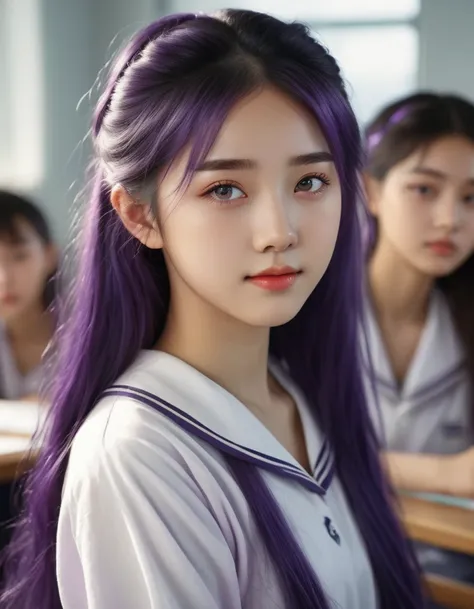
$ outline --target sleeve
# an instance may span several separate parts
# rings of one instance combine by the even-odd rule
[[[133,445],[125,444],[103,452],[78,474],[72,469],[65,484],[59,520],[57,543],[57,573],[62,609],[241,609],[240,591],[234,558],[224,536],[203,495],[186,466],[172,455],[167,447],[151,446],[136,440]]]

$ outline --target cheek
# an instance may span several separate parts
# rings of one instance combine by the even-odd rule
[[[468,246],[471,252],[471,254],[474,253],[474,210],[470,212],[468,222],[467,224]]]
[[[404,193],[399,193],[398,196],[388,197],[384,199],[379,208],[378,221],[380,233],[389,235],[397,240],[405,241],[408,239],[423,237],[423,234],[430,225],[430,211],[429,204],[413,200]]]
[[[338,196],[329,198],[321,203],[317,202],[310,203],[306,212],[301,215],[300,220],[300,232],[303,242],[311,245],[312,250],[321,252],[331,247],[334,247],[339,229],[341,218],[341,198]]]
[[[36,257],[24,262],[17,270],[17,280],[24,286],[25,290],[31,292],[36,291],[42,287],[48,275],[46,260],[40,255]]]
[[[470,208],[467,215],[467,220],[465,224],[466,224],[467,231],[471,238],[471,240],[474,244],[474,205],[471,210]]]
[[[242,264],[242,256],[245,245],[242,240],[243,236],[239,221],[234,212],[222,210],[215,214],[205,214],[176,213],[174,217],[169,219],[163,231],[164,252],[181,277],[191,283],[197,282],[205,284],[207,276],[211,279],[219,275],[221,281],[231,274],[230,270]]]

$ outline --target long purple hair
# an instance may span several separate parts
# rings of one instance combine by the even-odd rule
[[[132,363],[141,349],[154,346],[163,328],[169,302],[168,278],[162,253],[142,247],[128,234],[109,202],[110,187],[118,182],[150,204],[158,172],[165,169],[187,146],[191,146],[187,177],[207,154],[230,110],[241,99],[266,84],[277,87],[309,110],[322,127],[333,154],[342,187],[343,213],[335,251],[325,276],[297,316],[286,325],[271,330],[271,353],[288,362],[292,377],[302,389],[335,450],[337,472],[366,545],[378,589],[381,609],[419,609],[423,603],[417,567],[391,506],[392,499],[379,464],[377,442],[367,413],[360,371],[358,339],[361,254],[356,204],[361,139],[336,62],[300,23],[286,24],[269,16],[248,11],[227,10],[213,16],[182,14],[163,18],[137,33],[117,60],[96,111],[93,132],[96,155],[96,169],[84,226],[80,258],[70,305],[65,307],[58,336],[55,376],[46,439],[36,468],[31,474],[25,492],[25,512],[19,523],[5,564],[7,577],[2,607],[6,609],[57,609],[61,607],[55,573],[55,549],[58,514],[69,446],[77,430],[104,391]],[[227,461],[246,498],[279,577],[290,609],[329,609],[322,587],[258,469],[230,457]]]

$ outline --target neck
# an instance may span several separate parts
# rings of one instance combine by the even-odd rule
[[[262,409],[270,406],[270,393],[268,379],[269,328],[252,327],[239,322],[204,302],[194,294],[187,294],[185,298],[171,297],[170,308],[165,328],[157,344],[157,348],[181,359],[207,376],[231,393],[250,408],[254,406]]]
[[[381,244],[376,247],[368,266],[368,277],[371,296],[374,307],[381,318],[390,319],[398,322],[423,323],[426,319],[430,293],[433,286],[433,279],[417,270],[401,257],[393,248]]]
[[[38,305],[33,307],[20,315],[7,321],[5,325],[8,334],[12,342],[21,342],[36,343],[43,342],[46,344],[51,338],[53,331],[53,323],[51,315],[47,312],[45,312],[42,306]]]

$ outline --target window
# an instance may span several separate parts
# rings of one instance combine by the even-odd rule
[[[317,39],[324,43],[339,63],[347,85],[352,104],[360,122],[364,123],[371,119],[382,106],[416,89],[418,80],[418,31],[415,23],[420,10],[420,0],[333,0],[329,3],[310,0],[300,1],[293,6],[286,0],[268,0],[268,10],[282,18],[299,19],[308,23]]]
[[[13,0],[0,0],[0,81],[2,85],[2,93],[0,97],[0,185],[14,188],[19,187],[28,189],[37,187],[42,180],[44,151],[43,130],[44,118],[43,114],[42,65],[38,0],[24,0],[20,3]]]
[[[361,0],[334,0],[330,1],[314,0],[299,0],[293,4],[287,0],[271,0],[259,2],[257,8],[255,3],[248,0],[240,3],[248,8],[254,7],[253,10],[261,10],[270,12],[278,15],[282,18],[292,19],[296,18],[307,21],[340,22],[356,22],[406,20],[412,19],[418,16],[420,0]]]
[[[348,89],[354,109],[361,123],[365,123],[384,105],[416,89],[418,81],[418,31],[416,22],[420,9],[420,0],[303,0],[292,1],[284,0],[237,0],[230,4],[236,7],[268,12],[286,20],[296,19],[306,22],[315,34],[316,38],[324,43],[337,60],[348,85]],[[202,10],[206,11],[226,7],[228,2],[208,0],[176,0],[170,4],[173,10],[185,11]]]
[[[315,37],[323,42],[335,57],[341,68],[348,87],[348,92],[355,112],[361,123],[367,122],[386,104],[416,89],[418,77],[418,33],[413,25],[390,25],[350,27],[324,27],[315,32]]]

